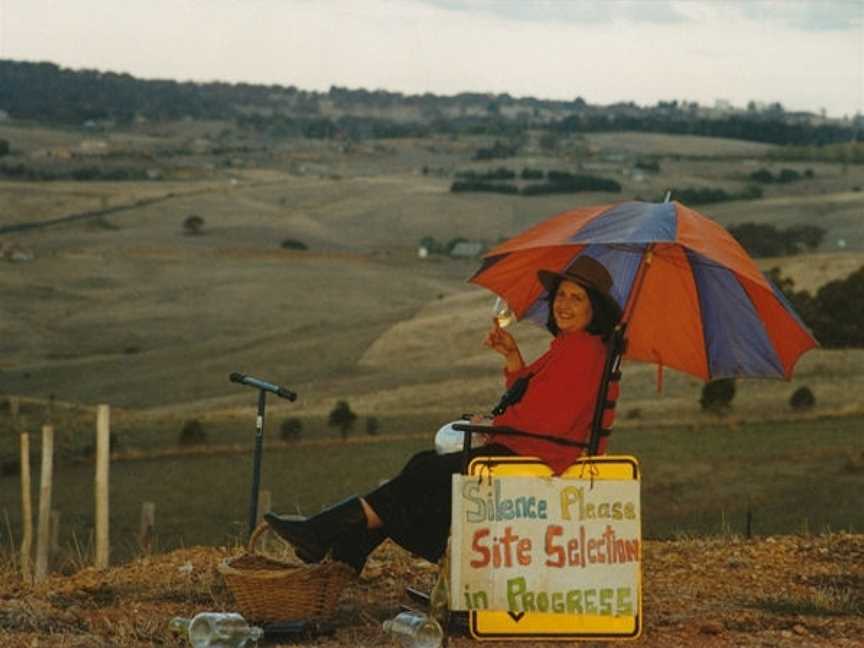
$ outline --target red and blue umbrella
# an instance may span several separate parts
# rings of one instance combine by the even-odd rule
[[[603,264],[614,278],[613,295],[623,309],[627,341],[625,357],[673,368],[707,381],[727,377],[790,378],[799,356],[818,344],[779,290],[768,280],[738,242],[719,224],[676,201],[660,203],[633,201],[574,209],[549,218],[491,250],[471,280],[504,298],[518,318],[545,325],[549,306],[543,286],[537,281],[537,270],[563,271],[580,255],[589,255]]]

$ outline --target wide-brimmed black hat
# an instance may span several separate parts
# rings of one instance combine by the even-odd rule
[[[538,279],[552,296],[561,280],[571,281],[593,291],[601,300],[615,322],[619,321],[621,314],[621,307],[611,294],[611,290],[613,283],[612,277],[604,266],[593,258],[584,255],[576,258],[570,266],[562,272],[543,270],[538,271]]]

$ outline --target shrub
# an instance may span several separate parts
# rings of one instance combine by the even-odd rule
[[[185,422],[181,430],[180,435],[178,440],[180,445],[199,445],[207,443],[207,434],[202,423],[197,419],[191,419]]]
[[[294,441],[300,438],[302,431],[302,422],[299,418],[291,417],[283,420],[280,426],[281,437],[283,441]]]
[[[366,433],[371,436],[375,436],[378,432],[380,427],[378,419],[375,417],[367,417],[366,422]]]
[[[476,160],[502,159],[514,156],[517,152],[517,147],[498,141],[491,147],[486,147],[478,149],[475,153],[474,158]]]
[[[645,158],[637,160],[634,166],[638,169],[645,171],[654,172],[660,172],[660,165],[658,159],[651,157],[653,158]]]
[[[795,170],[787,168],[780,169],[780,172],[777,181],[781,183],[795,182],[801,179],[801,174]]]
[[[469,192],[485,192],[509,194],[519,194],[519,188],[509,183],[490,182],[484,181],[455,181],[451,184],[450,191],[454,193]]]
[[[351,409],[347,401],[339,400],[329,414],[328,423],[331,427],[335,427],[339,429],[343,440],[347,437],[357,418],[357,416]]]
[[[793,392],[789,400],[789,404],[791,408],[797,411],[803,411],[811,409],[815,404],[815,397],[811,390],[806,386],[802,386]]]
[[[586,191],[603,191],[616,193],[621,191],[621,185],[615,180],[587,175],[572,174],[565,171],[548,170],[547,175],[548,182],[539,183],[528,185],[522,188],[521,194],[527,196],[555,193],[574,193]]]
[[[829,348],[864,347],[864,265],[844,279],[833,280],[820,287],[815,297],[816,307],[811,313],[810,324],[816,337],[822,345]]]
[[[203,218],[195,214],[193,214],[186,217],[183,222],[183,226],[184,232],[188,235],[197,235],[202,234],[202,229],[205,222]]]
[[[728,228],[729,233],[752,255],[758,257],[791,255],[799,253],[805,249],[815,250],[821,243],[827,230],[815,225],[802,225],[781,229],[769,224],[758,224],[750,222],[746,222]]]
[[[298,250],[307,250],[308,246],[304,243],[300,241],[293,239],[289,239],[282,240],[281,246],[283,249]]]
[[[778,268],[772,268],[767,274],[782,292],[802,320],[811,330],[814,336],[824,348],[864,348],[864,265],[844,279],[833,280],[825,284],[813,296],[807,291],[795,291],[793,280],[782,276]]]
[[[749,179],[756,182],[766,183],[770,183],[774,181],[774,177],[772,173],[767,168],[761,168],[756,171],[750,174]]]
[[[500,167],[496,169],[491,169],[484,171],[479,171],[469,170],[456,172],[455,176],[460,179],[470,181],[479,181],[512,180],[516,178],[516,173],[505,167]]]
[[[706,383],[703,387],[701,397],[699,402],[703,410],[719,414],[725,413],[729,410],[736,391],[735,378],[722,378]]]

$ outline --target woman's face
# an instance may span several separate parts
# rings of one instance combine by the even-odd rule
[[[584,330],[590,323],[593,317],[593,312],[590,300],[586,290],[578,284],[566,280],[561,282],[556,292],[552,305],[555,322],[562,332],[572,332]]]

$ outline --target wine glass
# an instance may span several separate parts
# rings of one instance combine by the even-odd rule
[[[493,310],[495,319],[499,327],[504,328],[508,326],[516,320],[516,316],[515,315],[505,300],[497,296]]]

